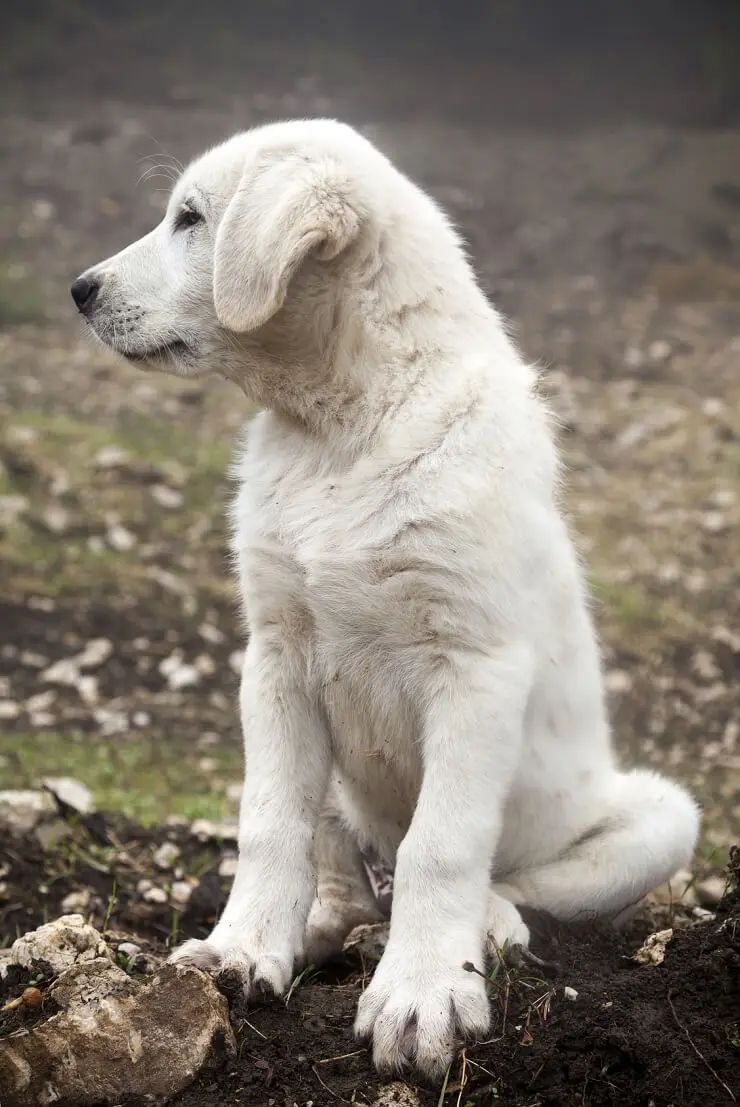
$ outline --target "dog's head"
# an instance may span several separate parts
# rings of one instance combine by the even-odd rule
[[[373,210],[372,193],[392,169],[384,157],[351,128],[336,122],[315,120],[270,125],[239,135],[205,154],[185,171],[174,188],[164,219],[153,231],[118,254],[82,273],[70,288],[75,303],[97,336],[116,353],[152,368],[188,376],[217,369],[247,343],[258,343],[260,334],[280,312],[281,326],[289,332],[298,316],[310,327],[341,285],[345,259],[358,257],[357,245],[380,232],[368,214]]]

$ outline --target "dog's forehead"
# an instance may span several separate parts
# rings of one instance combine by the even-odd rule
[[[236,187],[248,158],[251,146],[249,134],[239,135],[201,155],[186,168],[176,187],[174,195],[181,200],[194,190],[215,199],[220,196],[229,197]]]

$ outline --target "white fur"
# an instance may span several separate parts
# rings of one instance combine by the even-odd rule
[[[551,426],[532,368],[524,364],[479,287],[456,234],[436,205],[356,132],[331,120],[278,124],[250,131],[209,152],[182,175],[163,223],[147,237],[86,274],[103,281],[90,321],[99,336],[116,350],[165,371],[224,374],[265,410],[249,426],[233,520],[240,581],[250,632],[240,696],[247,766],[240,822],[240,860],[229,903],[208,942],[187,942],[174,957],[213,969],[235,968],[249,990],[263,983],[283,993],[300,961],[331,954],[354,924],[378,915],[362,869],[360,848],[371,846],[396,867],[390,943],[358,1007],[357,1033],[372,1037],[376,1066],[389,1071],[409,1062],[437,1077],[452,1059],[455,1035],[485,1033],[490,1012],[482,976],[462,968],[507,943],[526,945],[529,935],[515,904],[528,904],[566,919],[619,914],[688,861],[697,837],[698,810],[683,789],[653,773],[618,769],[604,707],[599,657],[581,570],[558,503],[558,467]],[[190,230],[173,231],[173,219],[186,202],[205,217]]]

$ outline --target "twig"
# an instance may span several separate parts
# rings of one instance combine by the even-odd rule
[[[737,1102],[736,1097],[730,1088],[721,1078],[707,1060],[698,1048],[692,1039],[688,1029],[679,1020],[672,999],[670,991],[667,991],[667,998],[674,1020],[679,1029],[684,1033],[689,1043],[693,1050],[711,1074],[723,1088],[727,1093],[733,1102]]]
[[[316,1061],[316,1064],[326,1064],[343,1060],[368,1052],[366,1048],[362,1048],[354,1051],[324,1059],[320,1059]]]
[[[268,1040],[268,1036],[263,1033],[247,1019],[242,1017],[241,1022],[246,1025],[255,1033],[261,1038],[266,1041]]]
[[[349,1102],[328,1086],[321,1077],[315,1064],[312,1066],[312,1070],[322,1087],[334,1097],[344,1103]]]
[[[456,1104],[456,1107],[461,1107],[462,1097],[463,1092],[467,1083],[467,1062],[466,1051],[464,1048],[461,1052],[461,1073],[459,1082],[460,1084],[459,1092]]]

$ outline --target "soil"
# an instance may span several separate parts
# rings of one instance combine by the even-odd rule
[[[336,115],[360,126],[443,204],[461,228],[486,291],[513,320],[525,355],[539,362],[559,421],[568,474],[568,505],[592,576],[612,717],[621,756],[668,772],[694,789],[704,808],[704,829],[693,872],[697,882],[721,874],[740,831],[740,564],[740,39],[736,8],[646,1],[633,16],[619,4],[585,5],[510,4],[462,32],[441,5],[425,5],[422,24],[413,0],[373,5],[373,20],[360,20],[358,5],[325,3],[312,30],[291,4],[237,5],[27,3],[3,17],[0,158],[0,788],[34,786],[48,772],[85,779],[101,806],[129,813],[78,818],[54,846],[0,839],[0,945],[60,912],[65,895],[88,890],[92,921],[158,954],[176,937],[207,933],[229,881],[218,876],[219,846],[190,833],[193,817],[232,817],[238,797],[239,754],[235,672],[243,636],[228,575],[225,516],[228,460],[247,412],[225,384],[148,379],[117,363],[81,332],[66,289],[76,273],[146,231],[159,216],[176,165],[234,130],[285,115]],[[627,933],[560,930],[538,923],[540,952],[554,949],[560,972],[550,980],[502,970],[492,985],[495,1039],[459,1054],[444,1091],[420,1089],[421,1103],[672,1107],[731,1103],[740,1096],[738,901],[736,891],[709,921],[654,904]],[[182,1105],[372,1103],[378,1082],[351,1034],[352,1014],[368,965],[351,957],[297,987],[290,999],[233,1012],[241,1049],[236,1064],[201,1078],[176,1101]],[[48,680],[49,667],[102,638],[111,648],[86,685]],[[195,889],[182,910],[151,854],[167,838],[182,850],[177,864]],[[674,923],[663,965],[641,967],[629,959],[646,933]],[[25,1008],[0,1016],[0,1034],[40,1016]],[[166,889],[167,902],[152,905],[136,887],[145,878]],[[13,998],[29,981],[9,975],[1,995]]]
[[[622,933],[599,926],[564,927],[530,912],[534,951],[552,966],[548,971],[500,966],[489,983],[494,1015],[491,1040],[462,1047],[449,1072],[443,1100],[439,1088],[415,1087],[420,1103],[542,1105],[561,1107],[718,1105],[732,1102],[740,1087],[740,852],[733,853],[725,898],[713,913],[647,904]],[[44,916],[55,917],[69,892],[90,892],[85,913],[115,951],[124,940],[136,943],[142,953],[132,962],[118,960],[132,973],[146,972],[175,940],[206,935],[223,903],[227,881],[217,875],[222,850],[216,842],[200,843],[186,824],[148,832],[123,817],[96,815],[67,818],[65,838],[52,855],[28,839],[0,838],[0,856],[10,859],[12,916],[22,929],[40,924],[39,890],[43,890]],[[238,997],[229,997],[239,1056],[219,1071],[205,1072],[173,1102],[180,1107],[285,1104],[373,1103],[380,1086],[366,1051],[353,1039],[352,1024],[358,996],[374,965],[360,954],[348,953],[326,968],[298,979],[287,1000],[263,999],[247,1011]],[[169,903],[148,903],[139,890],[142,879],[166,890],[176,873],[164,873],[152,859],[165,841],[177,847],[177,870],[200,873],[186,908],[175,912]],[[46,1002],[40,1007],[17,1007],[0,1014],[0,1037],[29,1027],[53,1013]],[[632,959],[647,934],[670,927],[673,931],[661,965],[641,965]],[[50,980],[13,967],[0,986],[0,1007],[32,984],[43,992]]]

